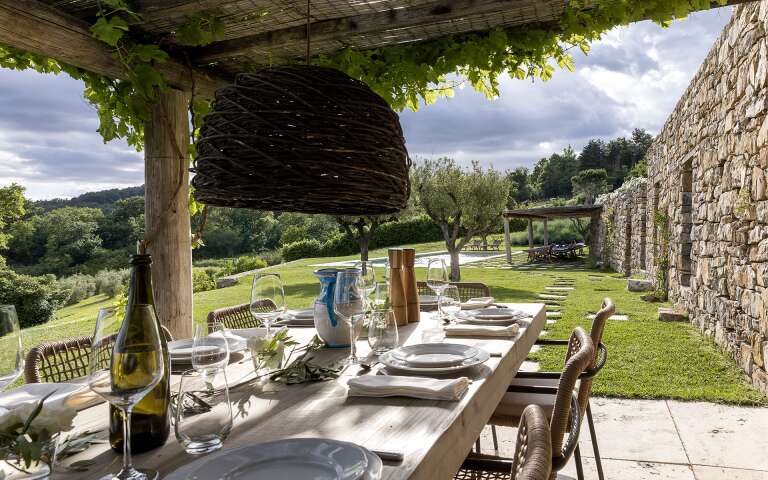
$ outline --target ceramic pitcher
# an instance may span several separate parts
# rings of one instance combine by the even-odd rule
[[[341,270],[336,268],[323,268],[313,272],[320,282],[320,294],[314,302],[314,324],[318,334],[328,347],[336,348],[339,347],[349,347],[350,343],[350,337],[349,326],[336,316],[334,309],[334,293],[336,285],[337,273]]]

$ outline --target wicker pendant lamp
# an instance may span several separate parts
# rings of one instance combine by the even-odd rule
[[[196,200],[209,205],[281,211],[354,215],[392,213],[405,208],[410,188],[408,173],[410,162],[398,116],[383,99],[363,83],[335,69],[305,65],[291,65],[268,68],[252,73],[238,75],[234,84],[217,92],[211,112],[205,117],[198,142],[193,182]]]

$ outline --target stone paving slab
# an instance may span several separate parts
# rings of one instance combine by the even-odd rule
[[[567,292],[575,289],[573,288],[575,287],[561,286],[547,286],[546,285],[545,290],[552,291],[558,291]]]
[[[561,312],[553,311],[547,311],[546,313],[546,317],[549,318],[559,318],[563,315],[562,314]]]
[[[565,300],[567,297],[563,295],[557,295],[551,294],[541,293],[536,296],[539,298],[551,300]]]
[[[755,470],[735,469],[719,467],[693,465],[693,470],[696,480],[768,480],[768,472]]]
[[[629,316],[625,314],[614,314],[607,319],[611,320],[622,321],[627,321],[629,320]],[[596,314],[588,314],[586,317],[592,320],[596,317]]]
[[[669,464],[608,459],[602,458],[603,470],[606,480],[697,480],[693,473],[688,465]],[[598,479],[594,458],[582,456],[582,461],[585,479]],[[562,471],[558,473],[557,480],[577,480],[575,463],[572,459]],[[726,478],[735,480],[737,477],[721,477],[722,480]]]

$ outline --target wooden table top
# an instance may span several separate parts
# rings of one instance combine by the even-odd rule
[[[404,460],[399,463],[385,462],[382,479],[450,479],[455,474],[528,354],[546,322],[545,306],[538,304],[509,304],[528,313],[534,319],[513,338],[469,337],[448,337],[445,341],[483,347],[492,355],[488,362],[461,373],[473,380],[461,401],[435,401],[396,397],[384,398],[347,397],[345,381],[359,373],[357,367],[348,367],[336,381],[292,385],[254,380],[251,359],[230,365],[227,371],[230,382],[234,420],[232,432],[225,442],[224,449],[285,438],[320,437],[353,442],[373,450],[395,450],[404,452]],[[120,469],[121,457],[110,450],[108,444],[98,444],[81,453],[63,460],[64,466],[84,459],[96,462],[85,472],[57,472],[54,478],[95,479]],[[200,457],[188,455],[176,440],[173,431],[164,447],[134,456],[134,465],[157,469],[163,476]],[[75,420],[75,432],[106,429],[108,416],[106,403],[80,411]],[[400,345],[420,343],[422,329],[439,325],[434,312],[422,312],[422,321],[399,327]],[[348,355],[348,349],[323,349],[313,355],[313,362],[320,363],[337,361]],[[293,328],[290,333],[294,337],[307,342],[314,334],[313,328]],[[358,356],[365,355],[370,351],[366,341],[358,341]]]

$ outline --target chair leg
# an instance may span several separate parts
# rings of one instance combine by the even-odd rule
[[[593,449],[595,456],[595,461],[599,480],[604,480],[604,476],[602,468],[601,459],[595,430],[591,410],[590,403],[588,400],[586,408],[586,411],[588,423]]]
[[[476,453],[480,454],[481,453],[481,449],[480,438],[477,438],[475,443],[475,447]]]
[[[579,446],[577,444],[574,451],[574,457],[576,466],[577,474],[577,480],[584,480],[584,476],[580,450]]]
[[[498,455],[499,448],[497,436],[496,426],[495,425],[491,425],[491,429],[493,445],[495,453],[497,453]]]

